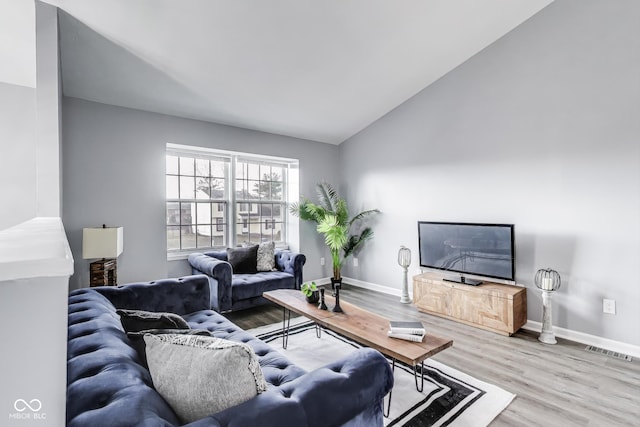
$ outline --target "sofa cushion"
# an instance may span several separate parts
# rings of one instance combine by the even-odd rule
[[[275,265],[275,242],[272,241],[268,242],[263,242],[258,245],[257,256],[257,271],[260,272],[272,271],[276,270]]]
[[[146,334],[144,338],[147,348],[147,360],[155,388],[169,404],[183,422],[188,423],[218,412],[246,401],[267,389],[267,385],[265,381],[256,356],[250,347],[245,344],[212,337],[167,334],[159,335]]]
[[[227,258],[233,269],[233,274],[251,274],[257,272],[257,257],[258,245],[254,245],[249,247],[227,248]]]
[[[179,315],[172,313],[160,313],[141,310],[136,310],[118,309],[117,311],[124,329],[127,332],[138,332],[143,330],[158,329],[190,329],[188,323]]]
[[[232,280],[232,302],[259,296],[264,292],[279,289],[295,289],[295,280],[292,274],[279,271],[273,272],[262,272],[254,274],[234,274]]]

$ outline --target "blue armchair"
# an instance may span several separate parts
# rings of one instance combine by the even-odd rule
[[[188,258],[193,274],[205,274],[209,280],[210,289],[211,309],[220,312],[235,311],[269,303],[262,295],[263,292],[279,289],[299,289],[303,281],[303,267],[306,261],[305,255],[287,250],[275,250],[275,261],[276,271],[262,272],[251,274],[234,274],[231,265],[227,261],[227,251],[214,251],[190,254]]]

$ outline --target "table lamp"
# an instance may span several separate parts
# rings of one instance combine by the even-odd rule
[[[103,224],[102,228],[83,228],[83,250],[82,255],[83,259],[93,259],[100,258],[100,260],[90,263],[90,286],[115,286],[117,283],[117,258],[123,251],[123,227],[107,227]]]

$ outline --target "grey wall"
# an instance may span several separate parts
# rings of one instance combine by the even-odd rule
[[[300,160],[300,193],[313,195],[315,182],[338,176],[337,162],[338,146],[331,145],[152,113],[95,103],[72,98],[63,98],[63,219],[75,261],[75,273],[71,280],[71,289],[88,285],[88,260],[83,260],[81,254],[83,228],[104,224],[124,226],[124,252],[118,259],[118,278],[120,283],[191,274],[186,260],[168,262],[166,256],[165,215],[165,143],[174,143],[293,158]],[[319,258],[326,255],[322,241],[317,239],[315,231],[311,224],[301,223],[300,228],[300,250],[308,256],[304,277],[311,279],[330,275],[320,266]]]
[[[36,111],[37,115],[36,130],[36,170],[37,216],[56,217],[61,217],[61,158],[60,135],[60,111],[62,91],[59,62],[58,17],[58,8],[36,0]]]
[[[0,217],[0,230],[4,229],[35,217],[37,208],[35,127],[36,123],[36,93],[35,89],[0,82],[0,155],[2,162],[0,169],[0,198],[1,202]]]
[[[347,266],[344,275],[391,288],[400,288],[401,270],[396,261],[398,248],[402,243],[413,250],[412,274],[418,265],[417,220],[515,223],[517,244],[517,281],[528,287],[528,318],[541,321],[541,297],[533,288],[534,271],[548,266],[560,272],[564,286],[554,297],[554,325],[636,345],[640,345],[640,282],[637,263],[640,258],[640,76],[640,3],[635,1],[556,1],[537,15],[351,139],[340,146],[341,186],[352,206],[359,208],[377,207],[383,211],[375,227],[376,237],[360,254],[360,267]],[[602,297],[616,299],[618,314],[602,314]]]

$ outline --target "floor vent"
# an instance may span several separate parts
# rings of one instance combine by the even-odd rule
[[[585,349],[586,351],[603,354],[620,359],[631,362],[633,360],[631,356],[624,354],[608,350],[594,346],[590,345],[588,345]]]

